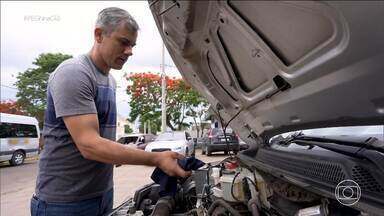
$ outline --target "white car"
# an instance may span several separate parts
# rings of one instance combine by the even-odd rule
[[[194,149],[193,142],[189,133],[182,131],[174,131],[170,132],[166,132],[159,135],[154,141],[150,143],[146,146],[145,151],[151,152],[172,151],[185,155],[193,155],[194,153]]]
[[[39,146],[40,132],[37,119],[32,117],[26,116],[3,113],[0,113],[0,162],[7,161],[13,166],[15,166],[23,164],[25,159],[29,157],[38,156]]]

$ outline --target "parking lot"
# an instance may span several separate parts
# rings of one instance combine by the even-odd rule
[[[22,166],[12,167],[7,163],[0,164],[0,177],[1,187],[0,208],[1,210],[0,215],[5,216],[10,215],[15,216],[20,215],[30,215],[29,211],[30,199],[34,191],[35,184],[38,166],[38,162],[37,159],[28,159]],[[154,168],[153,167],[141,166],[125,165],[114,169],[114,208],[120,204],[126,199],[133,196],[136,189],[141,186],[152,182],[150,176]],[[218,153],[209,157],[202,155],[200,150],[196,150],[196,157],[205,162],[219,161],[226,157],[222,154]]]

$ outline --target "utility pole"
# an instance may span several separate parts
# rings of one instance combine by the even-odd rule
[[[143,133],[146,134],[146,130],[148,129],[146,129],[147,123],[148,122],[144,122],[143,129]]]
[[[162,73],[161,78],[162,76],[162,132],[165,132],[166,130],[166,88],[165,71],[165,59],[164,61],[165,56],[164,54],[165,50],[165,46],[163,41],[162,48],[162,63],[161,67]]]

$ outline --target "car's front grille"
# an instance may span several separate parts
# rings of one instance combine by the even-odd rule
[[[160,152],[167,151],[171,151],[171,149],[169,148],[158,148],[156,149],[152,149],[152,152]]]

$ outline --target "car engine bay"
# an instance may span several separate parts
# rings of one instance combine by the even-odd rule
[[[382,215],[383,198],[382,173],[371,169],[369,162],[347,157],[338,153],[315,149],[310,154],[297,151],[292,156],[282,149],[267,148],[257,151],[257,160],[251,159],[246,155],[255,155],[256,150],[251,149],[235,156],[231,156],[220,162],[210,163],[192,173],[188,179],[179,179],[177,193],[174,197],[160,197],[158,193],[161,185],[155,184],[146,185],[138,190],[132,198],[114,210],[110,215],[236,215],[274,215],[279,216],[292,215],[303,216],[344,215]],[[338,175],[346,179],[350,178],[358,182],[361,187],[360,201],[354,205],[342,205],[335,197],[335,189]],[[317,164],[317,160],[323,160],[323,164]],[[292,171],[288,174],[278,170]],[[330,165],[332,161],[340,165]],[[327,181],[327,177],[335,182]],[[330,184],[328,188],[324,185]]]

